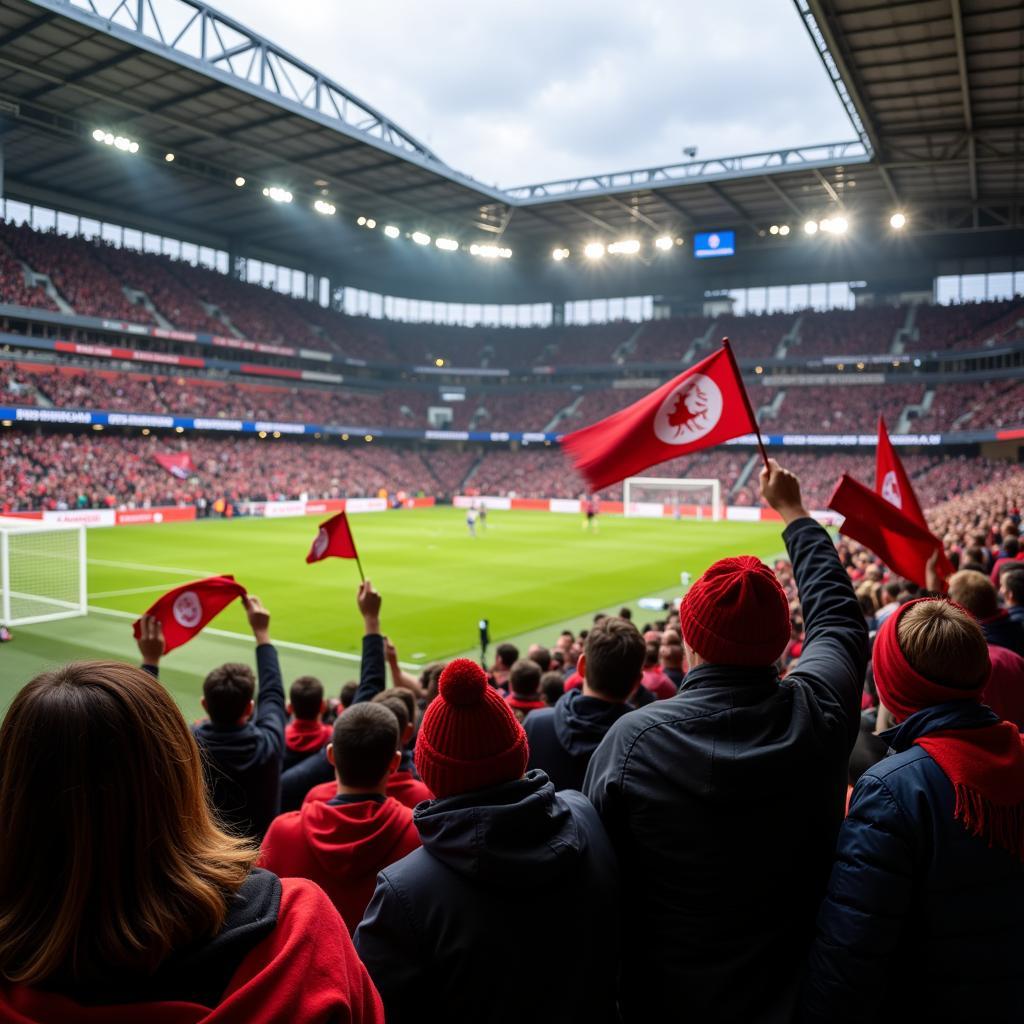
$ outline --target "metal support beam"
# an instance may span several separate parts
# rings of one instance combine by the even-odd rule
[[[759,230],[759,226],[747,212],[737,203],[725,194],[719,186],[712,183],[706,183],[705,187],[709,189],[712,193],[750,227],[755,231]]]
[[[770,188],[787,206],[798,218],[802,218],[804,214],[800,208],[772,177],[766,175],[762,179]]]
[[[618,207],[622,209],[635,219],[640,221],[656,231],[662,231],[663,227],[637,209],[624,202],[616,196],[608,196],[607,200]]]
[[[963,106],[964,123],[968,139],[968,148],[970,191],[972,202],[978,199],[978,184],[976,160],[976,150],[968,73],[961,6],[959,0],[950,0],[959,73],[961,97]]]

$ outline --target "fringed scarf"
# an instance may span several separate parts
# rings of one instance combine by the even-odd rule
[[[1003,721],[989,726],[937,731],[913,741],[933,758],[953,786],[955,794],[954,815],[970,833],[985,840],[990,847],[999,845],[1024,862],[1024,742],[1015,724]],[[909,664],[898,642],[898,624],[908,609],[926,598],[907,603],[885,621],[876,635],[872,659],[874,679],[881,701],[901,721],[926,707],[957,700],[980,703],[984,684],[975,689],[952,688],[926,679]]]

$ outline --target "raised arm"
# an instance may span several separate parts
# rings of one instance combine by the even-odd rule
[[[282,757],[284,750],[284,731],[287,718],[282,674],[276,649],[271,642],[269,628],[270,616],[256,595],[247,595],[243,600],[248,620],[256,641],[256,657],[259,686],[253,725],[266,735],[268,740]]]
[[[761,472],[761,494],[782,517],[786,525],[783,535],[792,564],[805,624],[805,638],[799,662],[788,678],[811,688],[820,704],[845,724],[851,745],[856,736],[861,695],[868,658],[868,638],[866,624],[851,583],[840,562],[831,538],[825,530],[810,517],[804,507],[797,478],[770,459],[770,468]]]
[[[353,700],[353,704],[369,701],[385,688],[385,671],[384,640],[380,628],[380,611],[383,597],[373,588],[372,582],[367,578],[360,586],[357,596],[357,604],[364,621],[364,632],[359,685]]]
[[[161,622],[153,616],[143,615],[140,620],[140,632],[137,642],[141,658],[141,668],[156,678],[159,678],[159,661],[163,654],[165,644]]]

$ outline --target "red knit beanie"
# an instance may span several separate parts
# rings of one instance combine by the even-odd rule
[[[791,637],[791,625],[789,605],[785,592],[772,571],[754,556],[740,556],[720,560],[711,566],[693,585],[683,599],[680,608],[680,620],[684,638],[691,648],[710,663],[752,666],[769,666],[782,655]]]
[[[415,765],[424,783],[439,798],[496,785],[519,778],[525,773],[529,755],[526,734],[502,696],[488,684],[486,673],[477,664],[467,659],[456,659],[447,665],[440,676],[438,696],[430,703],[423,717],[415,747]]]

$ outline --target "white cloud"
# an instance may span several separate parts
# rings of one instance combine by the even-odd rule
[[[220,0],[217,7],[327,74],[427,144],[450,165],[481,180],[503,186],[684,160],[682,147],[696,144],[702,156],[719,156],[854,138],[854,133],[790,0],[632,0],[626,5],[579,0],[523,0],[500,4],[483,0],[378,0],[358,4],[324,0]]]

